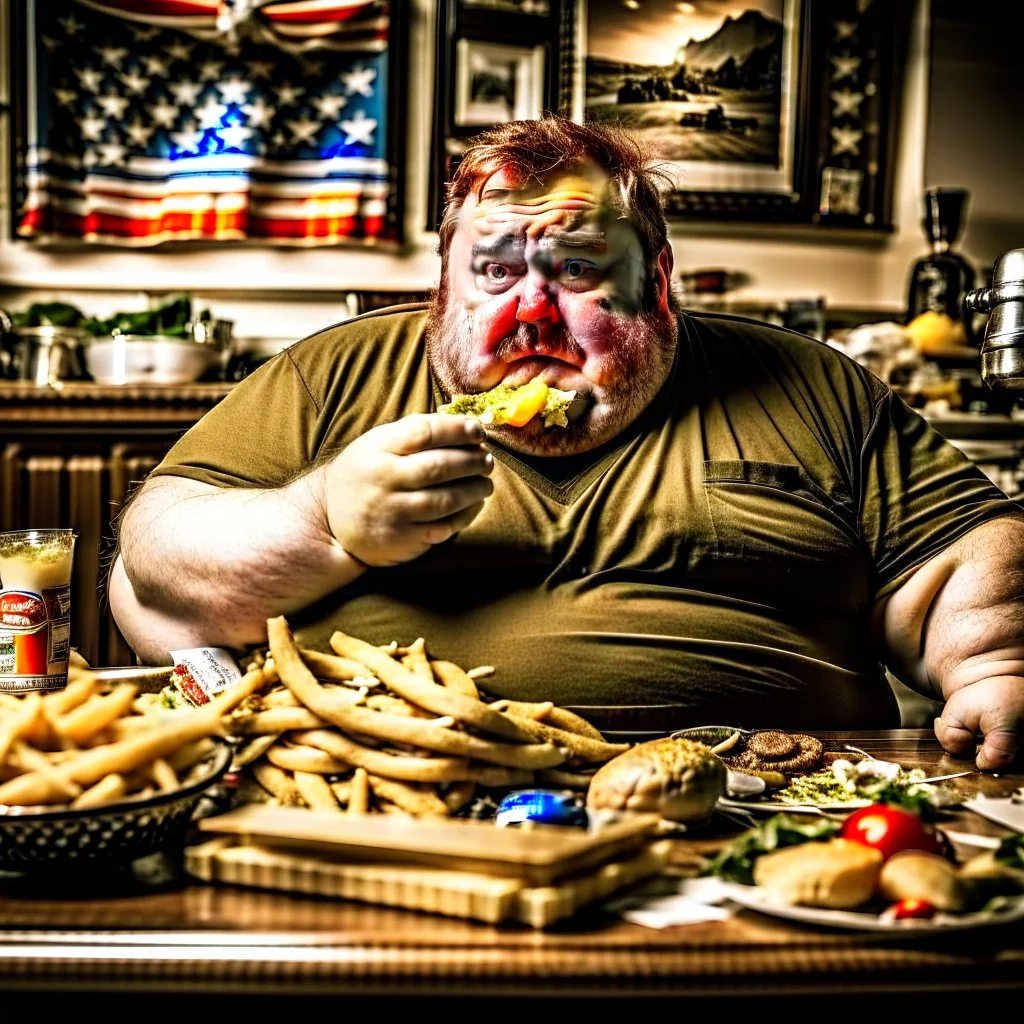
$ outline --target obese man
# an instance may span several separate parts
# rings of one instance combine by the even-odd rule
[[[654,731],[711,723],[815,729],[856,729],[899,724],[883,665],[945,705],[935,732],[951,753],[977,752],[978,766],[995,769],[1013,757],[1024,709],[1024,523],[1019,509],[876,378],[832,348],[766,325],[679,310],[670,287],[672,259],[655,176],[628,134],[550,118],[507,124],[481,137],[459,164],[440,235],[441,284],[431,303],[368,314],[305,339],[250,376],[181,440],[143,486],[123,516],[109,596],[119,627],[144,659],[165,661],[171,648],[260,644],[268,616],[287,615],[304,645],[323,648],[336,627],[375,643],[425,636],[433,653],[460,663],[496,665],[489,687],[500,696],[572,706],[604,729]],[[539,374],[553,387],[577,391],[582,411],[567,427],[492,427],[435,412],[451,395],[525,383]]]

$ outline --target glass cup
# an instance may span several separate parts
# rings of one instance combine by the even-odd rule
[[[76,533],[69,529],[47,529],[0,533],[0,692],[18,693],[33,690],[57,690],[66,687],[70,644],[70,589]]]

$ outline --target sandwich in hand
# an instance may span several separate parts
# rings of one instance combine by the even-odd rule
[[[520,387],[500,385],[486,392],[476,394],[454,395],[450,402],[440,407],[439,412],[476,418],[485,425],[522,427],[538,415],[542,416],[545,427],[567,427],[568,419],[566,411],[576,396],[576,392],[561,390],[548,386],[540,375]]]

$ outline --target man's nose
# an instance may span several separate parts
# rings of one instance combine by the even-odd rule
[[[530,274],[524,284],[517,311],[517,320],[527,323],[537,323],[545,320],[554,323],[559,323],[561,319],[557,306],[551,294],[549,282],[539,275]]]

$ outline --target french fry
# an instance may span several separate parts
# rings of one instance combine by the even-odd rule
[[[545,722],[557,728],[604,742],[604,738],[600,731],[590,723],[580,716],[564,708],[553,706],[551,710],[542,717]]]
[[[337,681],[345,685],[353,685],[357,688],[366,682],[356,683],[356,679],[365,679],[366,671],[363,665],[355,661],[329,654],[302,648],[299,653],[304,663],[318,679]],[[380,686],[379,681],[374,679],[374,686]]]
[[[277,734],[291,730],[314,729],[324,725],[324,721],[305,707],[278,707],[253,714],[226,719],[226,724],[235,735],[246,736],[266,734]]]
[[[186,743],[217,733],[221,730],[219,708],[208,708],[177,716],[165,726],[144,732],[122,741],[86,751],[58,766],[57,771],[62,778],[88,787],[109,774],[127,774],[142,765],[169,754]],[[56,803],[61,799],[60,791],[44,772],[30,772],[0,785],[0,804],[25,805]]]
[[[207,758],[215,748],[214,742],[208,738],[202,738],[183,745],[165,757],[168,762],[175,772],[182,775]]]
[[[262,696],[262,703],[265,709],[269,709],[283,707],[302,707],[301,702],[286,688],[282,688],[271,692]]]
[[[338,631],[331,636],[330,644],[337,654],[360,661],[398,695],[439,715],[450,715],[458,721],[515,742],[528,742],[531,738],[518,725],[480,701],[453,689],[426,682],[373,646]]]
[[[279,734],[258,735],[245,744],[235,752],[231,767],[231,771],[237,771],[262,757],[267,751],[279,738]]]
[[[98,690],[98,682],[94,674],[88,673],[68,683],[65,689],[45,696],[43,700],[45,710],[48,717],[52,719],[67,713],[82,704]]]
[[[554,707],[552,702],[533,703],[529,702],[523,702],[505,699],[501,699],[491,703],[490,706],[504,713],[509,713],[540,722]]]
[[[125,777],[116,773],[106,776],[74,799],[71,804],[71,810],[93,809],[112,802],[123,796],[126,791]]]
[[[425,719],[433,719],[433,714],[418,707],[399,697],[395,697],[387,694],[371,694],[364,699],[366,706],[376,711]]]
[[[23,771],[38,771],[47,775],[53,784],[62,791],[63,798],[72,800],[78,797],[82,792],[82,787],[75,783],[61,777],[54,764],[47,755],[33,748],[23,741],[19,740],[15,743],[8,760],[15,763]]]
[[[271,674],[263,667],[256,667],[219,694],[211,701],[203,706],[203,710],[215,711],[222,715],[229,713],[250,696],[258,692],[271,683]]]
[[[415,640],[407,649],[407,653],[400,659],[402,664],[412,672],[429,682],[435,682],[435,676],[426,652],[425,641],[421,636]]]
[[[79,746],[83,746],[96,734],[105,729],[128,712],[136,698],[138,691],[137,686],[130,684],[121,684],[108,694],[92,696],[82,705],[52,721],[53,729],[62,739]]]
[[[377,776],[368,776],[369,785],[375,797],[389,801],[414,816],[446,816],[450,813],[447,804],[434,792],[433,788],[425,786],[417,786]]]
[[[473,799],[476,787],[476,783],[469,781],[455,783],[449,786],[441,797],[450,814],[454,814]]]
[[[369,810],[369,785],[367,772],[362,768],[357,768],[351,778],[347,814],[366,814]]]
[[[296,770],[294,777],[295,786],[305,803],[312,809],[340,812],[339,804],[330,786],[321,775]]]
[[[559,769],[545,769],[538,772],[539,781],[558,787],[576,790],[588,790],[593,774],[571,772]]]
[[[176,773],[169,763],[164,758],[156,758],[150,766],[150,775],[161,792],[170,792],[179,787],[179,781]]]
[[[487,678],[495,674],[495,666],[485,665],[483,666],[478,666],[468,670],[466,674],[475,681],[482,678]]]
[[[457,665],[451,662],[442,660],[435,660],[432,664],[433,671],[438,681],[444,686],[475,700],[479,700],[479,691],[473,679]]]
[[[508,717],[539,742],[546,741],[556,743],[561,747],[570,751],[575,758],[590,763],[603,763],[628,750],[629,744],[612,744],[551,726],[509,713]]]
[[[0,765],[4,762],[12,745],[28,733],[41,718],[43,704],[39,693],[30,693],[23,700],[22,706],[16,711],[5,715],[0,721]],[[4,787],[0,787],[1,793]]]
[[[273,765],[295,772],[299,771],[324,775],[338,774],[347,770],[348,764],[335,758],[320,748],[308,746],[293,746],[278,744],[268,749],[265,756]]]
[[[351,791],[351,784],[349,780],[335,781],[330,783],[331,788],[340,806],[347,806]]]
[[[292,776],[280,768],[265,761],[256,763],[251,766],[253,774],[260,785],[283,805],[288,806],[301,806],[303,801]]]

